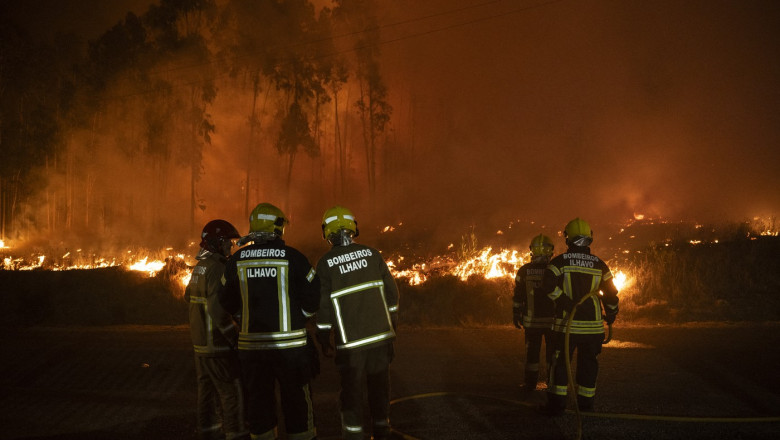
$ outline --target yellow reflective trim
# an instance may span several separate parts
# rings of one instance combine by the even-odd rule
[[[391,338],[395,337],[395,333],[393,331],[389,331],[384,333],[361,339],[347,343],[342,345],[338,345],[337,348],[344,349],[349,349],[369,344],[383,340],[391,339]]]
[[[348,432],[353,433],[362,433],[363,429],[362,426],[348,425],[343,425],[343,429]]]
[[[577,266],[564,266],[561,270],[565,273],[582,273],[595,276],[600,276],[602,273],[600,269],[596,268],[592,268]]]
[[[242,333],[238,337],[242,340],[249,341],[268,341],[289,338],[295,338],[302,337],[306,335],[306,329],[300,329],[290,332],[264,332]]]
[[[580,395],[584,397],[594,397],[596,392],[596,388],[591,388],[582,386],[578,386],[578,395]]]
[[[207,300],[205,297],[195,296],[191,296],[190,299],[190,303],[195,304],[207,304]]]
[[[276,342],[260,342],[238,341],[238,348],[244,350],[256,350],[279,349],[293,348],[305,346],[308,342],[307,339],[295,340]]]
[[[307,281],[311,282],[314,278],[316,274],[316,272],[314,268],[312,268],[309,272],[306,277]]]
[[[567,396],[568,386],[556,385],[552,388],[552,393],[556,395],[563,396]]]
[[[575,334],[603,334],[604,332],[602,321],[578,321],[574,320],[571,324],[570,333]],[[560,332],[565,332],[568,318],[556,318],[554,326],[554,330]]]
[[[377,287],[378,288],[384,287],[384,282],[380,280],[363,283],[352,286],[332,292],[330,296],[332,299],[348,294]]]

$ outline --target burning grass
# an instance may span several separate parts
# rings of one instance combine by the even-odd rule
[[[745,228],[729,228],[730,233],[719,239],[695,240],[686,237],[628,252],[619,252],[609,262],[615,276],[621,300],[620,321],[638,323],[674,323],[698,321],[777,321],[780,316],[780,238],[773,234],[746,233]],[[445,266],[419,274],[414,271],[398,272],[406,281],[401,287],[404,322],[425,325],[489,325],[510,323],[514,272],[528,258],[510,262],[498,256],[508,254],[503,251],[497,253],[483,252],[472,258]],[[486,277],[495,267],[503,267],[503,276]],[[478,268],[464,278],[463,267]],[[425,269],[424,265],[416,264],[417,269]],[[497,266],[494,261],[503,261]]]
[[[780,316],[780,238],[775,234],[757,233],[737,224],[718,238],[706,236],[716,229],[697,226],[691,229],[695,235],[677,234],[676,238],[659,240],[643,247],[628,248],[609,237],[615,256],[608,261],[619,284],[621,303],[620,321],[640,323],[673,323],[697,321],[777,321]],[[159,252],[127,251],[122,258],[102,258],[86,252],[56,253],[57,258],[46,257],[42,254],[28,253],[26,258],[10,257],[12,249],[4,244],[0,251],[4,264],[0,268],[0,305],[5,314],[4,325],[44,325],[183,324],[187,322],[186,309],[182,296],[189,274],[188,258],[169,249]],[[462,236],[460,246],[450,245],[446,254],[428,255],[408,250],[385,254],[401,290],[401,325],[440,326],[471,326],[510,325],[515,271],[530,258],[527,252],[490,245],[480,247],[472,233]],[[621,229],[615,237],[624,236],[629,243],[638,231]],[[643,223],[641,232],[645,233],[649,225]]]

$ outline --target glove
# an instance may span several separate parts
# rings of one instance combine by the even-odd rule
[[[516,328],[521,329],[522,329],[523,315],[519,310],[515,309],[513,312],[513,323]]]
[[[323,356],[330,358],[334,357],[334,352],[335,350],[333,346],[330,341],[330,331],[322,331],[317,333],[317,337]]]
[[[612,307],[609,307],[605,306],[605,312],[604,319],[607,323],[608,325],[612,325],[614,322],[618,313],[618,306],[616,305]]]

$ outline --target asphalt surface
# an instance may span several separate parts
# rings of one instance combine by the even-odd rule
[[[533,408],[544,401],[544,392],[521,393],[523,352],[522,333],[514,328],[456,329],[401,328],[391,369],[392,396],[391,419],[395,437],[411,440],[458,439],[667,439],[770,439],[780,438],[780,323],[754,324],[622,327],[617,322],[612,340],[602,351],[595,413],[578,416],[573,410],[556,419],[538,415]],[[3,329],[0,338],[0,438],[62,440],[87,439],[165,440],[195,438],[195,376],[187,327],[127,326],[123,327]],[[319,440],[339,439],[338,378],[330,359],[322,358],[322,372],[312,383]]]

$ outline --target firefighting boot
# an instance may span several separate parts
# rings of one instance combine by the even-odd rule
[[[550,417],[555,417],[563,415],[565,411],[566,403],[566,396],[557,395],[553,393],[547,392],[547,403],[544,405],[538,407],[537,410],[540,414]]]
[[[386,440],[390,438],[391,429],[388,418],[381,420],[373,420],[372,425],[372,440]]]
[[[577,401],[578,407],[580,411],[592,412],[594,409],[594,397],[588,397],[580,395],[577,395]]]
[[[538,380],[539,376],[539,371],[533,371],[525,370],[524,380],[523,391],[532,391],[536,390]]]

